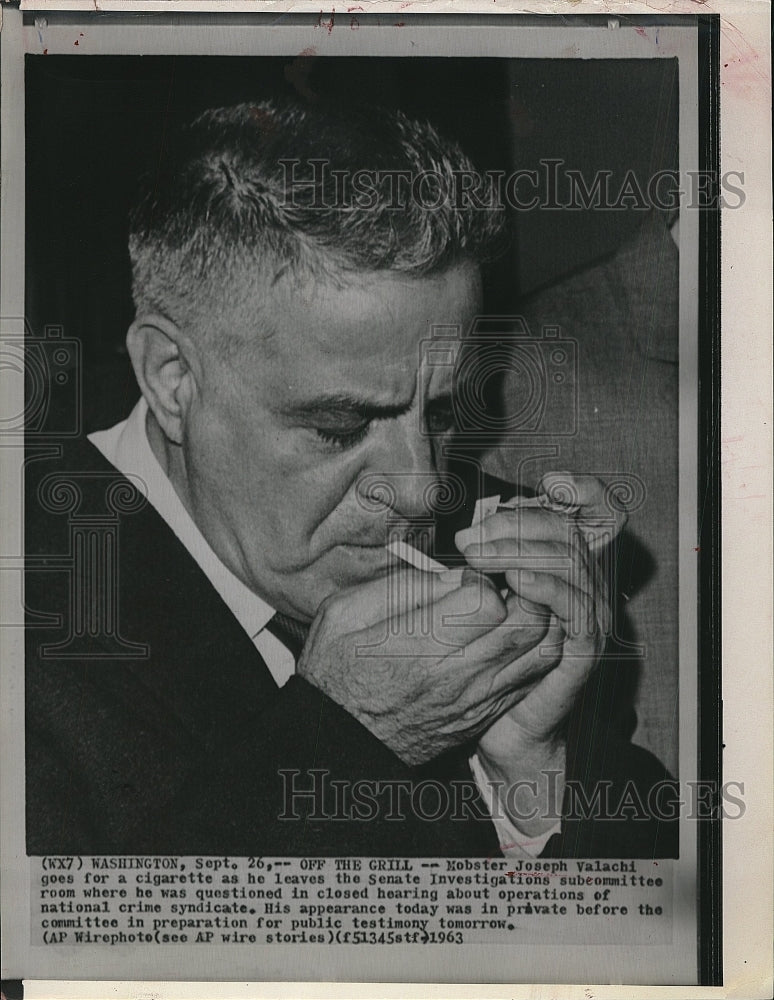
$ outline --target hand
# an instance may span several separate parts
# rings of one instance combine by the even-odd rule
[[[548,638],[540,645],[548,657],[559,662],[527,694],[495,723],[480,740],[479,751],[492,766],[512,770],[518,761],[545,759],[551,765],[564,756],[560,731],[577,695],[598,661],[611,620],[607,588],[586,539],[597,547],[602,524],[609,539],[620,531],[625,521],[624,514],[609,512],[604,485],[590,477],[576,478],[563,473],[545,477],[540,489],[551,508],[514,509],[493,514],[477,526],[457,534],[457,543],[470,564],[485,572],[503,572],[514,595],[509,601],[528,601],[530,608],[543,605],[552,616]],[[560,502],[570,494],[573,502],[562,510]],[[557,658],[557,641],[561,648]]]
[[[434,574],[395,566],[388,575],[335,594],[324,602],[314,621],[298,666],[298,673],[344,707],[407,764],[417,765],[482,734],[557,663],[559,646],[555,655],[541,655],[538,646],[547,636],[545,614],[526,613],[516,599],[505,602],[491,582],[469,570]]]

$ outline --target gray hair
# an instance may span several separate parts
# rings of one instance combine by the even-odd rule
[[[465,260],[483,262],[497,256],[503,244],[504,213],[478,191],[475,197],[459,197],[460,178],[476,176],[473,165],[457,144],[442,137],[431,124],[412,120],[399,111],[307,105],[292,101],[266,101],[206,111],[180,130],[164,151],[160,165],[143,179],[138,200],[130,215],[129,247],[132,266],[132,289],[136,309],[161,311],[177,322],[193,322],[241,278],[258,268],[268,278],[287,268],[347,280],[347,274],[387,270],[417,277],[437,273]]]

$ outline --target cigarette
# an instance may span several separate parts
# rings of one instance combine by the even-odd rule
[[[439,562],[416,549],[404,541],[396,540],[386,546],[386,549],[392,554],[415,568],[426,572],[439,573],[446,572],[448,568]]]
[[[464,568],[450,569],[442,564],[402,541],[394,541],[385,547],[392,554],[416,568],[423,571],[438,574],[444,574],[447,582],[460,587]],[[505,587],[500,591],[503,598],[507,598],[510,592],[509,588]]]

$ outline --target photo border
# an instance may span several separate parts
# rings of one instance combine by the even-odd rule
[[[720,726],[722,711],[720,664],[721,626],[720,501],[721,497],[720,448],[720,373],[719,369],[720,329],[720,218],[702,216],[700,260],[706,262],[700,277],[700,376],[701,380],[700,419],[701,448],[705,450],[699,473],[699,494],[702,500],[702,516],[697,544],[701,552],[700,634],[701,640],[699,682],[701,723],[699,760],[700,778],[720,776],[722,737]],[[721,867],[721,824],[701,826],[700,841],[701,886],[705,887],[700,900],[699,913],[703,929],[699,936],[701,973],[706,982],[720,982],[722,962],[722,923],[719,911],[722,890]],[[704,49],[699,61],[702,68],[706,54],[712,80],[711,87],[699,87],[700,101],[706,103],[708,113],[714,112],[714,125],[702,139],[700,147],[700,169],[719,164],[720,97],[720,14],[700,15]],[[27,9],[53,9],[55,4],[27,4]],[[604,987],[595,995],[605,996]],[[94,9],[91,3],[80,9]],[[710,344],[704,331],[710,331]],[[345,984],[335,984],[336,991]]]

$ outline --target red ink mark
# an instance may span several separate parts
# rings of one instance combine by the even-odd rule
[[[729,59],[729,68],[733,68],[733,74],[726,74],[726,79],[722,82],[731,85],[739,96],[748,96],[753,100],[759,101],[763,90],[758,93],[759,83],[764,79],[768,85],[769,77],[767,69],[760,64],[760,55],[744,38],[733,23],[729,21],[724,31],[728,45],[733,47],[734,53]]]
[[[329,35],[332,33],[335,22],[335,7],[331,11],[330,18],[327,22],[323,20],[323,16],[324,12],[321,10],[317,21],[314,28],[321,27],[325,27]]]
[[[647,39],[647,34],[644,28],[640,27],[635,27],[635,32],[641,37]]]
[[[539,875],[542,877],[559,877],[562,872],[552,872],[544,869],[540,869],[533,872],[529,872],[505,871],[505,876],[512,878],[518,875]],[[521,845],[514,843],[509,844],[501,845],[502,850],[510,849]],[[586,880],[586,884],[592,884],[594,879],[589,875]],[[533,843],[533,841],[525,841],[524,844],[528,844]]]
[[[48,54],[48,49],[46,48],[44,48],[43,53],[44,56]]]
[[[400,27],[398,28],[405,26],[405,22],[395,22],[394,25],[396,27]]]
[[[74,43],[75,46],[79,46],[79,41],[76,39]]]
[[[701,547],[697,546],[693,548],[695,552],[700,552],[700,548]]]

